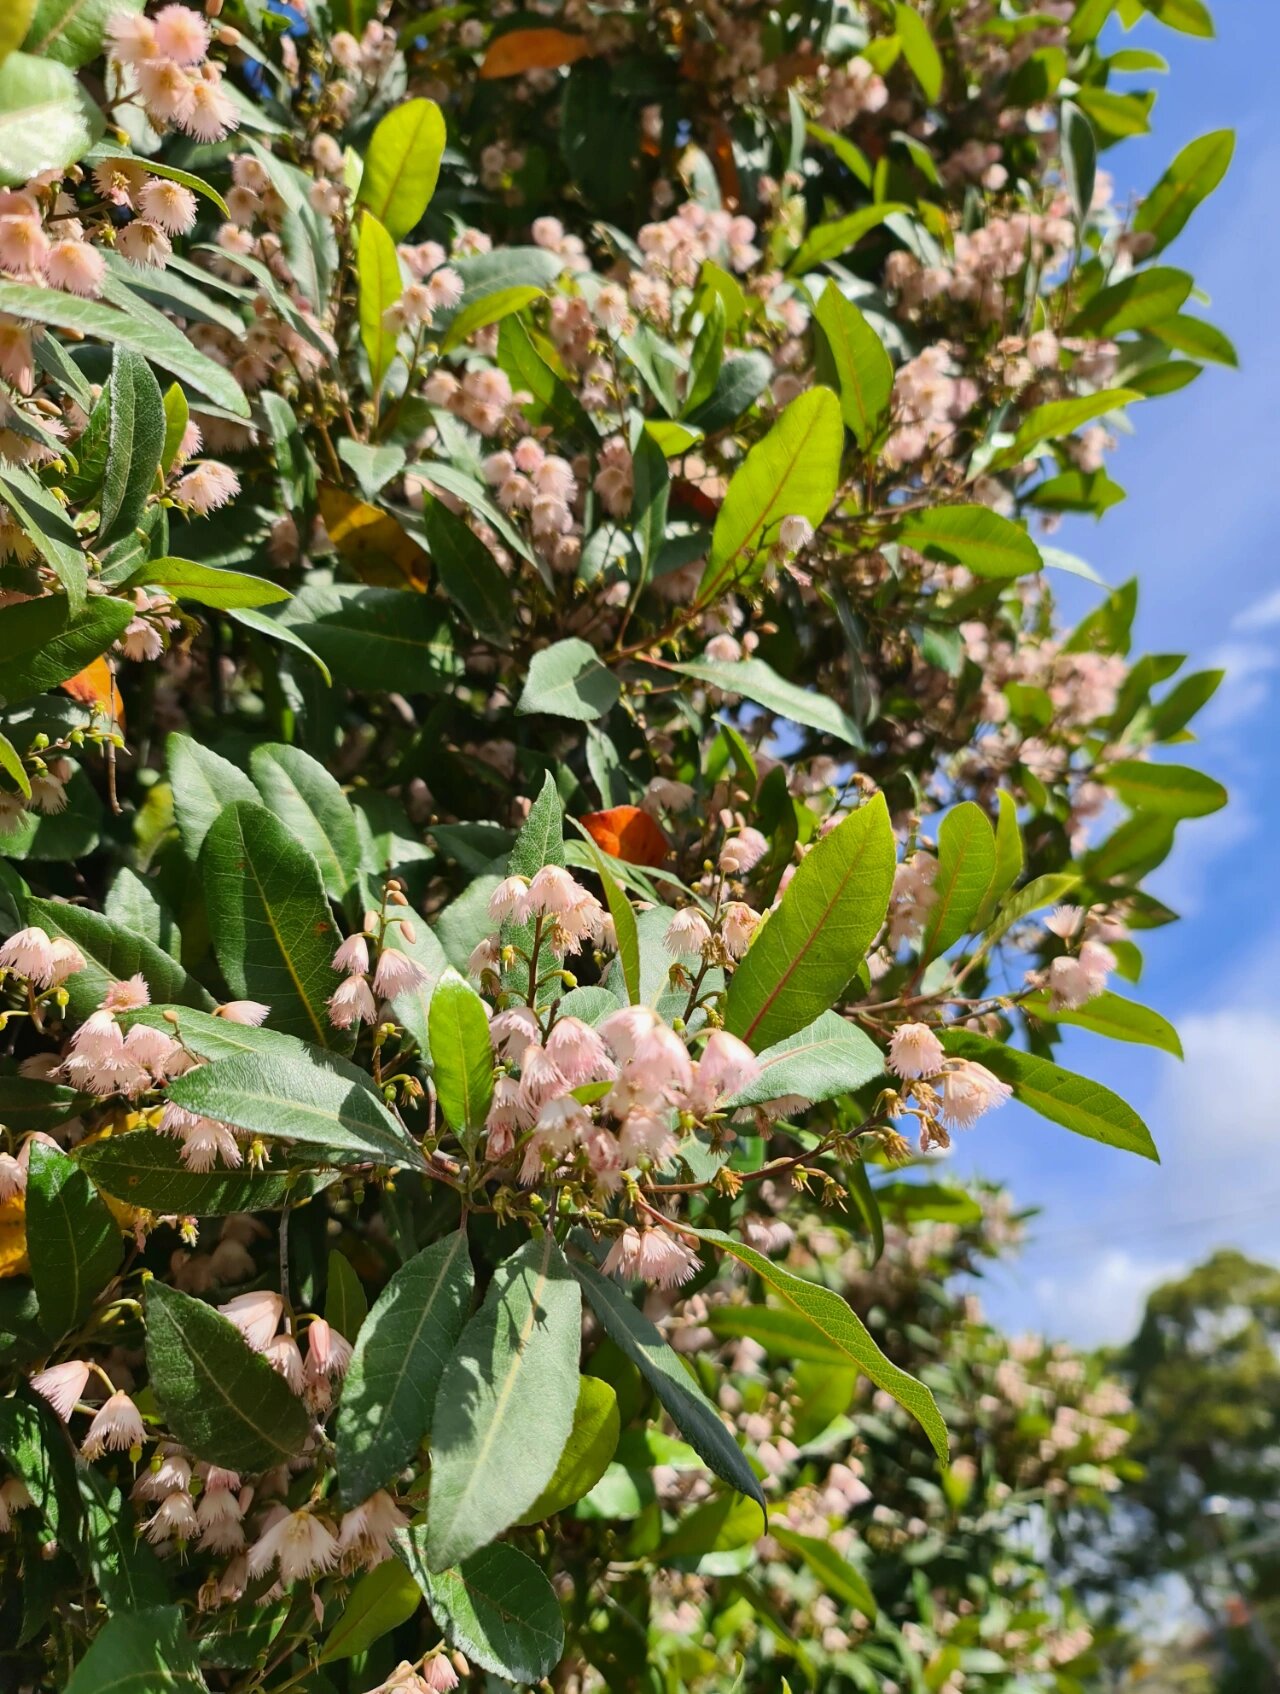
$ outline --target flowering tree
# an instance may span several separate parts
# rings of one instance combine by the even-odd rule
[[[792,1670],[835,1689],[963,1676],[1052,1677],[1065,1648],[985,1660],[1011,1602],[962,1627],[904,1613],[913,1558],[898,1531],[907,1479],[956,1571],[970,1493],[1023,1480],[954,1463],[934,1387],[974,1341],[931,1300],[894,1336],[857,1309],[886,1225],[915,1199],[885,1167],[948,1142],[1012,1096],[1064,1129],[1151,1158],[1151,1133],[1122,1099],[1053,1060],[1060,1025],[1177,1050],[1169,1024],[1110,985],[1140,976],[1138,934],[1175,916],[1141,887],[1186,819],[1225,802],[1217,782],[1151,751],[1182,739],[1219,677],[1129,653],[1135,586],[1107,589],[1074,631],[1058,627],[1048,571],[1093,572],[1045,541],[1063,511],[1101,513],[1123,495],[1104,463],[1129,408],[1234,357],[1163,253],[1228,165],[1228,134],[1194,141],[1138,205],[1114,207],[1098,153],[1146,127],[1153,95],[1111,86],[1159,55],[1098,42],[1110,14],[1138,23],[1138,0],[938,4],[458,7],[257,1],[11,0],[0,23],[0,654],[0,907],[6,1056],[0,1078],[0,1502],[23,1601],[14,1638],[29,1685],[438,1690],[469,1674],[576,1688],[722,1686],[735,1652],[772,1688],[774,1647],[804,1637]],[[828,1542],[822,1500],[884,1489],[871,1590],[849,1538]],[[847,1453],[816,1506],[798,1462],[813,1444]],[[846,1457],[880,1431],[907,1457],[862,1481]],[[1200,0],[1145,0],[1161,23],[1206,34]],[[1028,1476],[1086,1428],[1053,1412]],[[1027,1390],[991,1361],[990,1418]],[[760,1355],[794,1374],[738,1380]]]

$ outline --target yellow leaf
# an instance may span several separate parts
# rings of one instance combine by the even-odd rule
[[[25,1219],[25,1196],[18,1193],[0,1205],[0,1280],[27,1274],[30,1268],[27,1250]]]
[[[421,592],[426,588],[428,555],[392,516],[329,483],[320,485],[317,502],[329,536],[344,561],[349,564],[361,580],[372,585],[413,588]]]

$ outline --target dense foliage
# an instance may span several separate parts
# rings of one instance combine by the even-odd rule
[[[1139,205],[1114,205],[1100,154],[1147,127],[1158,53],[1105,40],[1144,17],[1136,0],[800,4],[455,6],[10,0],[0,21],[0,919],[6,1053],[0,1073],[0,1442],[6,1645],[22,1687],[399,1691],[494,1679],[583,1689],[840,1688],[1076,1688],[1091,1636],[1012,1525],[1108,1493],[1127,1434],[1124,1398],[1077,1359],[1030,1343],[1011,1358],[943,1278],[1008,1227],[997,1204],[895,1173],[1012,1097],[1109,1157],[1156,1154],[1148,1126],[1112,1091],[1055,1063],[1062,1024],[1177,1052],[1175,1031],[1134,999],[1142,932],[1175,916],[1141,886],[1186,820],[1225,803],[1215,780],[1168,758],[1220,678],[1129,650],[1136,586],[1106,587],[1073,631],[1059,627],[1048,572],[1091,570],[1047,541],[1064,512],[1102,513],[1123,495],[1105,465],[1130,410],[1234,356],[1164,252],[1228,166],[1229,134],[1192,142]],[[1146,0],[1161,24],[1207,34],[1201,0]]]

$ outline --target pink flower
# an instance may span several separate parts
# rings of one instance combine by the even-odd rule
[[[7,1153],[0,1153],[0,1206],[25,1190],[27,1179],[26,1171],[17,1159]]]
[[[282,1515],[262,1536],[249,1553],[248,1564],[250,1575],[261,1576],[274,1564],[278,1564],[280,1581],[286,1586],[332,1568],[339,1556],[339,1543],[323,1520],[304,1509]]]
[[[34,386],[35,368],[31,335],[28,326],[9,317],[0,314],[0,374],[24,394],[29,394]]]
[[[49,1403],[62,1421],[67,1422],[84,1391],[90,1372],[90,1366],[83,1360],[71,1360],[44,1370],[31,1379],[31,1388]]]
[[[49,242],[37,214],[0,214],[0,265],[12,271],[38,271],[42,267],[49,249]]]
[[[356,933],[345,939],[336,950],[331,961],[334,970],[345,975],[363,975],[369,971],[369,955],[367,939],[362,933]]]
[[[139,194],[138,205],[142,214],[164,229],[170,235],[188,234],[195,226],[198,208],[195,195],[183,185],[163,178],[153,178],[145,184]]]
[[[110,984],[102,1002],[103,1009],[115,1012],[137,1010],[150,1004],[149,988],[141,972],[129,978],[118,980]]]
[[[162,8],[156,15],[154,21],[155,44],[158,52],[185,66],[196,65],[206,57],[209,47],[209,31],[203,18],[196,12],[182,4],[170,4]]]
[[[788,515],[782,519],[779,529],[779,543],[785,551],[792,553],[802,550],[813,540],[815,533],[813,525],[802,515]]]
[[[220,1312],[239,1329],[250,1347],[259,1352],[264,1352],[277,1331],[283,1311],[283,1302],[280,1295],[268,1290],[248,1292],[237,1296],[219,1308]]]
[[[584,892],[566,869],[554,865],[546,865],[539,870],[529,884],[518,909],[518,915],[525,922],[539,915],[547,915],[559,920],[571,916]]]
[[[446,1694],[458,1686],[459,1678],[450,1661],[443,1653],[436,1653],[423,1664],[421,1676],[423,1686],[433,1694]]]
[[[621,1279],[638,1279],[669,1289],[687,1283],[698,1271],[701,1265],[697,1255],[682,1241],[659,1228],[647,1228],[642,1232],[629,1225],[614,1242],[601,1267],[605,1275],[614,1275]]]
[[[358,1506],[344,1515],[339,1526],[338,1543],[342,1552],[354,1554],[371,1567],[391,1556],[394,1551],[394,1539],[397,1532],[407,1526],[409,1521],[386,1490],[379,1490]]]
[[[981,1064],[973,1061],[954,1060],[943,1076],[941,1087],[941,1116],[950,1126],[961,1129],[971,1127],[983,1114],[1004,1104],[1012,1096],[1012,1089]]]
[[[146,1538],[154,1544],[164,1543],[175,1538],[184,1543],[199,1533],[199,1523],[191,1496],[183,1491],[174,1491],[164,1496],[145,1529]]]
[[[1061,939],[1069,941],[1078,931],[1085,914],[1082,908],[1076,905],[1064,904],[1055,908],[1044,921],[1045,927]]]
[[[221,1004],[213,1014],[235,1024],[252,1027],[261,1026],[269,1015],[270,1005],[252,1000],[234,1000]]]
[[[341,1379],[349,1365],[353,1352],[353,1346],[323,1319],[315,1318],[307,1330],[307,1371],[309,1376],[324,1376]]]
[[[499,925],[511,919],[518,919],[523,915],[524,903],[531,884],[522,876],[509,876],[499,883],[491,895],[488,904],[488,914],[492,922]]]
[[[700,957],[711,938],[711,930],[706,918],[696,906],[689,906],[677,912],[668,924],[664,937],[664,948],[674,957]]]
[[[243,1162],[243,1153],[228,1125],[201,1116],[195,1123],[179,1132],[182,1143],[181,1157],[184,1164],[193,1171],[206,1172],[215,1168],[219,1159],[230,1168],[238,1168]]]
[[[531,1122],[547,1102],[568,1092],[569,1083],[545,1049],[539,1043],[530,1043],[521,1060],[520,1103],[522,1111]]]
[[[889,1066],[901,1078],[915,1080],[935,1075],[941,1070],[945,1055],[941,1044],[933,1030],[921,1023],[906,1023],[896,1029],[891,1040]]]
[[[14,933],[0,948],[0,969],[11,971],[38,987],[47,987],[52,983],[56,966],[56,958],[51,940],[47,933],[37,926],[30,926]]]
[[[301,1394],[305,1379],[305,1369],[300,1349],[292,1336],[284,1333],[272,1337],[263,1350],[264,1356],[282,1378],[293,1393]]]
[[[135,65],[155,55],[157,51],[155,24],[145,15],[117,10],[109,16],[106,25],[106,34],[111,43],[112,55],[119,63]]]
[[[347,1029],[359,1022],[372,1022],[376,1019],[377,1008],[373,993],[364,977],[360,975],[351,975],[334,992],[327,1003],[330,1020],[336,1028]]]
[[[738,960],[744,956],[761,921],[760,914],[742,902],[730,902],[724,908],[721,926],[721,940],[731,959]]]
[[[145,1438],[145,1430],[141,1416],[130,1397],[121,1391],[115,1391],[94,1416],[81,1449],[85,1459],[96,1460],[106,1451],[128,1451],[142,1446]]]
[[[7,1533],[11,1526],[13,1512],[31,1508],[34,1503],[31,1496],[24,1483],[18,1477],[8,1477],[0,1485],[0,1533]]]
[[[198,140],[210,143],[223,139],[227,133],[239,127],[239,115],[236,107],[215,79],[197,81],[191,89],[191,105],[185,116],[179,120],[181,127]]]
[[[183,125],[192,111],[193,91],[191,79],[185,69],[169,58],[158,56],[140,61],[137,66],[139,92],[149,117],[158,123],[174,123]]]
[[[616,1073],[600,1034],[589,1025],[573,1016],[559,1018],[547,1038],[545,1050],[571,1087],[594,1081],[606,1080]]]
[[[407,955],[391,947],[382,947],[373,981],[373,993],[382,1000],[394,1000],[399,994],[419,988],[427,981],[428,973],[421,965]]]
[[[693,1111],[703,1113],[713,1110],[720,1100],[735,1095],[759,1077],[761,1067],[754,1053],[743,1041],[724,1030],[714,1030],[709,1037],[696,1067],[688,1104]]]
[[[172,252],[171,244],[167,235],[158,225],[142,219],[136,219],[121,230],[117,238],[117,248],[124,257],[139,268],[164,268]]]
[[[619,1136],[619,1153],[624,1168],[629,1168],[645,1161],[660,1165],[674,1152],[677,1144],[673,1133],[669,1114],[643,1109],[629,1111],[624,1121]]]
[[[217,461],[205,460],[184,474],[175,485],[173,491],[175,498],[191,507],[196,514],[202,516],[225,505],[239,493],[240,483],[237,474],[228,466]]]
[[[719,869],[730,874],[742,874],[752,869],[768,851],[768,841],[758,830],[748,827],[740,831],[736,836],[725,842],[719,856]]]
[[[528,1045],[540,1041],[541,1030],[537,1014],[529,1006],[517,1005],[496,1014],[491,1021],[490,1036],[495,1051],[504,1059],[519,1064]]]

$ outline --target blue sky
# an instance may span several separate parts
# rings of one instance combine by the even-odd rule
[[[1116,199],[1147,190],[1182,144],[1212,129],[1235,128],[1238,148],[1227,180],[1170,249],[1167,262],[1191,270],[1209,300],[1198,309],[1232,336],[1242,369],[1209,368],[1188,390],[1134,409],[1135,436],[1122,442],[1109,467],[1130,496],[1096,525],[1081,520],[1062,532],[1060,544],[1087,557],[1110,583],[1140,578],[1139,650],[1187,653],[1193,667],[1226,666],[1229,677],[1199,727],[1199,742],[1176,753],[1228,784],[1232,805],[1216,817],[1180,826],[1180,845],[1149,886],[1183,915],[1182,923],[1143,936],[1147,969],[1131,996],[1170,1015],[1183,1037],[1186,1061],[1068,1030],[1060,1061],[1115,1088],[1145,1116],[1162,1154],[1160,1168],[1080,1138],[1010,1106],[959,1139],[952,1168],[1007,1181],[1019,1203],[1042,1207],[1023,1256],[989,1276],[983,1297],[997,1321],[1086,1343],[1124,1339],[1131,1332],[1148,1290],[1222,1244],[1280,1260],[1280,1117],[1270,1065],[1280,1057],[1280,851],[1280,730],[1274,722],[1280,689],[1280,322],[1274,303],[1280,244],[1276,63],[1280,63],[1280,8],[1271,0],[1217,0],[1215,41],[1193,41],[1146,19],[1127,39],[1165,54],[1171,73],[1160,79],[1151,135],[1119,145],[1101,159],[1116,179]],[[1074,615],[1087,607],[1088,586],[1071,582],[1062,598]]]

